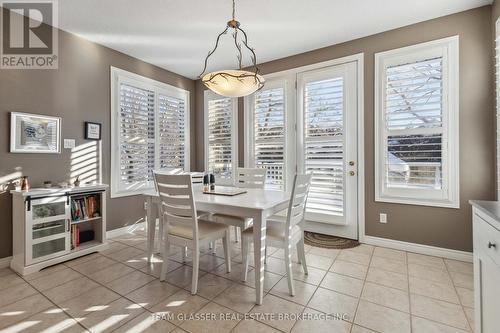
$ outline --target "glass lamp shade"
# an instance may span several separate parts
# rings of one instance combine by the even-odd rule
[[[227,97],[241,97],[249,95],[261,88],[264,84],[265,80],[262,76],[257,74],[257,78],[255,77],[255,73],[241,70],[225,70],[223,71],[218,71],[209,73],[203,76],[202,81],[207,88],[220,95]]]

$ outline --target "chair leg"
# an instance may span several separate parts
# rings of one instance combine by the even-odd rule
[[[299,259],[299,263],[302,265],[304,273],[305,273],[307,276],[308,272],[306,261],[305,252],[304,242],[304,238],[302,237],[297,244],[297,251]]]
[[[199,250],[196,246],[193,250],[193,262],[192,281],[191,294],[195,295],[197,292],[198,279],[199,265]]]
[[[182,258],[183,262],[186,262],[187,254],[187,247],[183,246],[181,252],[182,250]]]
[[[249,262],[248,261],[250,243],[246,237],[242,237],[241,239],[242,243],[241,242],[242,258],[242,264],[243,268],[242,277],[242,281],[246,281],[247,279]]]
[[[162,220],[163,220],[162,215],[161,209],[161,205],[158,205],[158,213],[159,227],[158,246],[158,252],[161,252],[163,247],[164,236],[163,231],[164,228]],[[156,226],[156,223],[155,224]]]
[[[166,279],[166,275],[168,270],[168,260],[169,256],[170,244],[168,241],[168,236],[166,236],[163,243],[163,247],[162,256],[163,260],[160,277],[160,281],[164,281]]]
[[[234,227],[234,231],[235,241],[237,244],[239,240],[238,241],[239,227]]]
[[[223,243],[224,253],[226,268],[226,272],[229,273],[231,272],[231,266],[230,247],[230,233],[229,228],[228,228],[225,233],[225,235],[223,238]]]
[[[293,282],[292,267],[291,253],[289,244],[287,244],[285,248],[285,259],[287,278],[290,296],[294,296],[295,294]]]

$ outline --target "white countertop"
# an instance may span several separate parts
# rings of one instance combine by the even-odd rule
[[[68,193],[76,193],[92,191],[105,190],[109,187],[105,184],[95,184],[89,185],[85,184],[78,187],[69,187],[61,188],[63,187],[40,188],[32,188],[28,190],[11,190],[11,194],[15,195],[28,196],[34,196],[32,197],[40,196],[55,195]]]
[[[493,219],[499,222],[500,224],[500,202],[498,201],[473,200],[468,201],[472,206],[491,217]]]

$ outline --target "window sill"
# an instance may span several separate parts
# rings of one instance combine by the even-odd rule
[[[382,196],[376,195],[375,202],[391,203],[400,204],[412,205],[421,206],[436,207],[443,208],[460,209],[460,206],[458,198],[456,201],[442,200],[434,199],[436,200],[428,200],[413,198],[407,198],[386,196]]]

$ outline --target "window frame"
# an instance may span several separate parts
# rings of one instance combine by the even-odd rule
[[[238,98],[230,98],[232,103],[231,118],[231,163],[232,171],[230,179],[221,179],[216,176],[216,184],[221,185],[235,185],[235,180],[234,173],[238,166]],[[205,172],[209,172],[209,155],[208,110],[208,102],[211,100],[223,99],[228,98],[217,94],[209,90],[205,90],[204,93],[204,168]]]
[[[455,36],[382,52],[375,54],[375,103],[374,108],[375,128],[375,201],[382,202],[451,208],[459,208],[459,68],[459,36]],[[386,140],[387,136],[385,106],[386,82],[386,67],[427,59],[435,56],[442,56],[443,65],[442,96],[442,186],[441,190],[401,188],[391,189],[385,186],[385,168]]]
[[[154,181],[146,182],[145,186],[138,189],[130,190],[123,189],[120,177],[120,135],[119,131],[120,121],[119,106],[120,108],[120,85],[123,83],[142,89],[149,90],[154,92],[154,146],[154,170],[158,170],[160,164],[159,159],[159,124],[158,120],[159,116],[159,106],[158,99],[160,94],[175,98],[184,99],[185,111],[184,171],[190,171],[190,92],[186,90],[155,80],[118,68],[110,66],[111,104],[110,110],[111,114],[111,180],[110,188],[111,190],[111,198],[124,197],[143,194],[145,190],[154,188]]]

